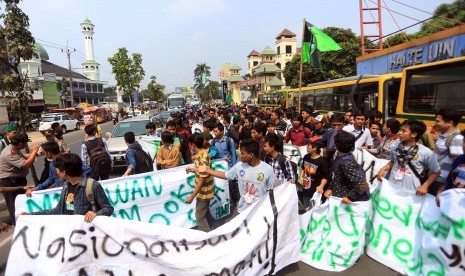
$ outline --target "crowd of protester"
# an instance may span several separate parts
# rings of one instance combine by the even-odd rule
[[[415,192],[420,197],[428,193],[435,196],[448,189],[465,187],[464,133],[457,128],[462,118],[461,112],[450,109],[441,109],[436,113],[434,128],[428,128],[423,121],[407,120],[401,122],[394,118],[384,120],[381,112],[363,112],[348,110],[344,113],[329,112],[324,114],[307,107],[298,112],[293,107],[285,110],[250,106],[203,106],[186,108],[181,112],[174,113],[163,129],[156,129],[153,123],[146,124],[147,136],[161,138],[161,144],[154,159],[142,149],[133,132],[128,132],[123,136],[127,146],[125,176],[151,171],[155,166],[159,171],[190,163],[185,171],[195,174],[195,189],[184,201],[189,204],[196,198],[195,215],[199,229],[207,232],[214,228],[213,219],[208,208],[210,201],[214,196],[214,177],[228,179],[231,207],[231,218],[240,213],[277,185],[287,182],[295,184],[299,199],[300,210],[304,212],[312,207],[312,199],[317,195],[321,195],[323,201],[331,196],[340,197],[345,204],[370,199],[370,191],[364,170],[357,162],[352,154],[354,150],[366,150],[378,158],[389,160],[388,164],[380,170],[377,176],[380,180],[384,177],[393,183]],[[70,153],[58,129],[46,134],[47,141],[41,145],[33,144],[31,153],[25,154],[20,151],[27,146],[28,136],[19,132],[12,126],[8,126],[5,137],[0,142],[0,188],[5,198],[11,218],[14,224],[14,198],[21,193],[31,196],[32,192],[53,187],[63,187],[60,201],[54,209],[34,214],[85,214],[85,220],[90,221],[97,215],[111,215],[113,210],[98,180],[108,180],[112,161],[104,138],[98,137],[96,125],[89,125],[84,128],[86,136],[79,155]],[[28,185],[26,179],[28,169],[40,154],[45,155],[47,169],[38,185]],[[307,154],[295,160],[285,152],[285,147],[305,148]],[[222,157],[228,162],[228,168],[226,172],[212,170],[212,161]],[[92,185],[97,208],[91,204],[86,196],[86,185]]]

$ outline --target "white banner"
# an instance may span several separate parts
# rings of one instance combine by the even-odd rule
[[[417,196],[412,192],[395,185],[384,179],[379,190],[372,195],[374,213],[372,229],[367,247],[367,254],[374,259],[387,266],[401,273],[411,275],[463,275],[465,271],[465,189],[453,189],[439,194],[440,207],[437,206],[435,197],[428,195],[424,197]]]
[[[386,165],[390,160],[382,159],[377,158],[366,150],[354,150],[353,153],[354,156],[357,161],[362,167],[366,173],[366,177],[368,182],[371,184],[371,182],[376,176],[380,169]]]
[[[106,217],[96,217],[92,223],[85,223],[82,216],[21,216],[17,223],[5,275],[171,275],[262,275],[273,274],[286,266],[299,261],[299,222],[297,210],[297,198],[294,185],[284,184],[275,188],[273,193],[269,193],[230,222],[208,233],[194,230],[162,225],[156,225],[143,222],[134,222],[128,223],[122,220]]]
[[[309,265],[319,269],[331,271],[342,271],[354,265],[355,263],[363,253],[363,249],[365,244],[366,222],[369,217],[371,204],[371,201],[359,202],[355,202],[348,205],[341,202],[341,198],[331,197],[322,205],[313,207],[311,211],[310,220],[307,227],[301,227],[301,237],[306,236],[302,242],[301,255],[301,260]],[[301,222],[308,221],[305,213],[301,218]]]
[[[195,177],[193,173],[187,174],[185,170],[186,166],[176,167],[176,168],[112,179],[100,181],[111,204],[114,208],[113,217],[125,219],[177,226],[185,228],[196,226],[195,213],[195,200],[190,204],[185,203],[186,197],[193,193],[195,186]],[[61,188],[56,188],[33,192],[31,199],[21,194],[15,199],[16,215],[23,211],[32,212],[55,207],[59,201]],[[227,180],[215,178],[215,195],[210,204],[210,211],[214,218],[218,219],[229,214],[229,189]],[[212,167],[217,170],[225,171],[227,167],[227,162],[223,160],[213,161]]]

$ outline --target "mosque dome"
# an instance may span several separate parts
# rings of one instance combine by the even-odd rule
[[[87,18],[85,19],[84,19],[82,23],[79,25],[92,25],[92,22]]]
[[[34,46],[35,50],[38,51],[41,60],[49,60],[49,56],[48,53],[42,45],[36,42]]]

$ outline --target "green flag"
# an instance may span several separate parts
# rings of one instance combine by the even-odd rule
[[[204,72],[201,77],[201,84],[205,86],[207,78],[206,74]]]
[[[306,63],[308,62],[314,67],[321,68],[319,53],[320,52],[341,50],[341,47],[330,37],[310,23],[305,22],[303,38],[302,43],[302,63]]]
[[[225,104],[230,105],[231,105],[232,99],[232,93],[228,92],[226,98]]]

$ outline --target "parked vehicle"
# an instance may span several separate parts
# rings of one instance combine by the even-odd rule
[[[81,123],[77,120],[66,114],[61,114],[53,113],[51,114],[45,114],[42,118],[39,125],[39,131],[43,131],[48,130],[44,128],[50,124],[50,125],[56,122],[58,122],[62,128],[63,134],[68,130],[73,130],[71,129],[79,130],[81,125]]]
[[[150,122],[149,116],[145,115],[135,117],[126,119],[118,123],[112,133],[107,133],[107,143],[108,149],[112,158],[114,167],[121,167],[126,166],[125,156],[128,147],[124,140],[124,134],[129,131],[134,132],[137,140],[142,136],[144,136],[147,132],[146,127],[145,129],[147,123]]]

